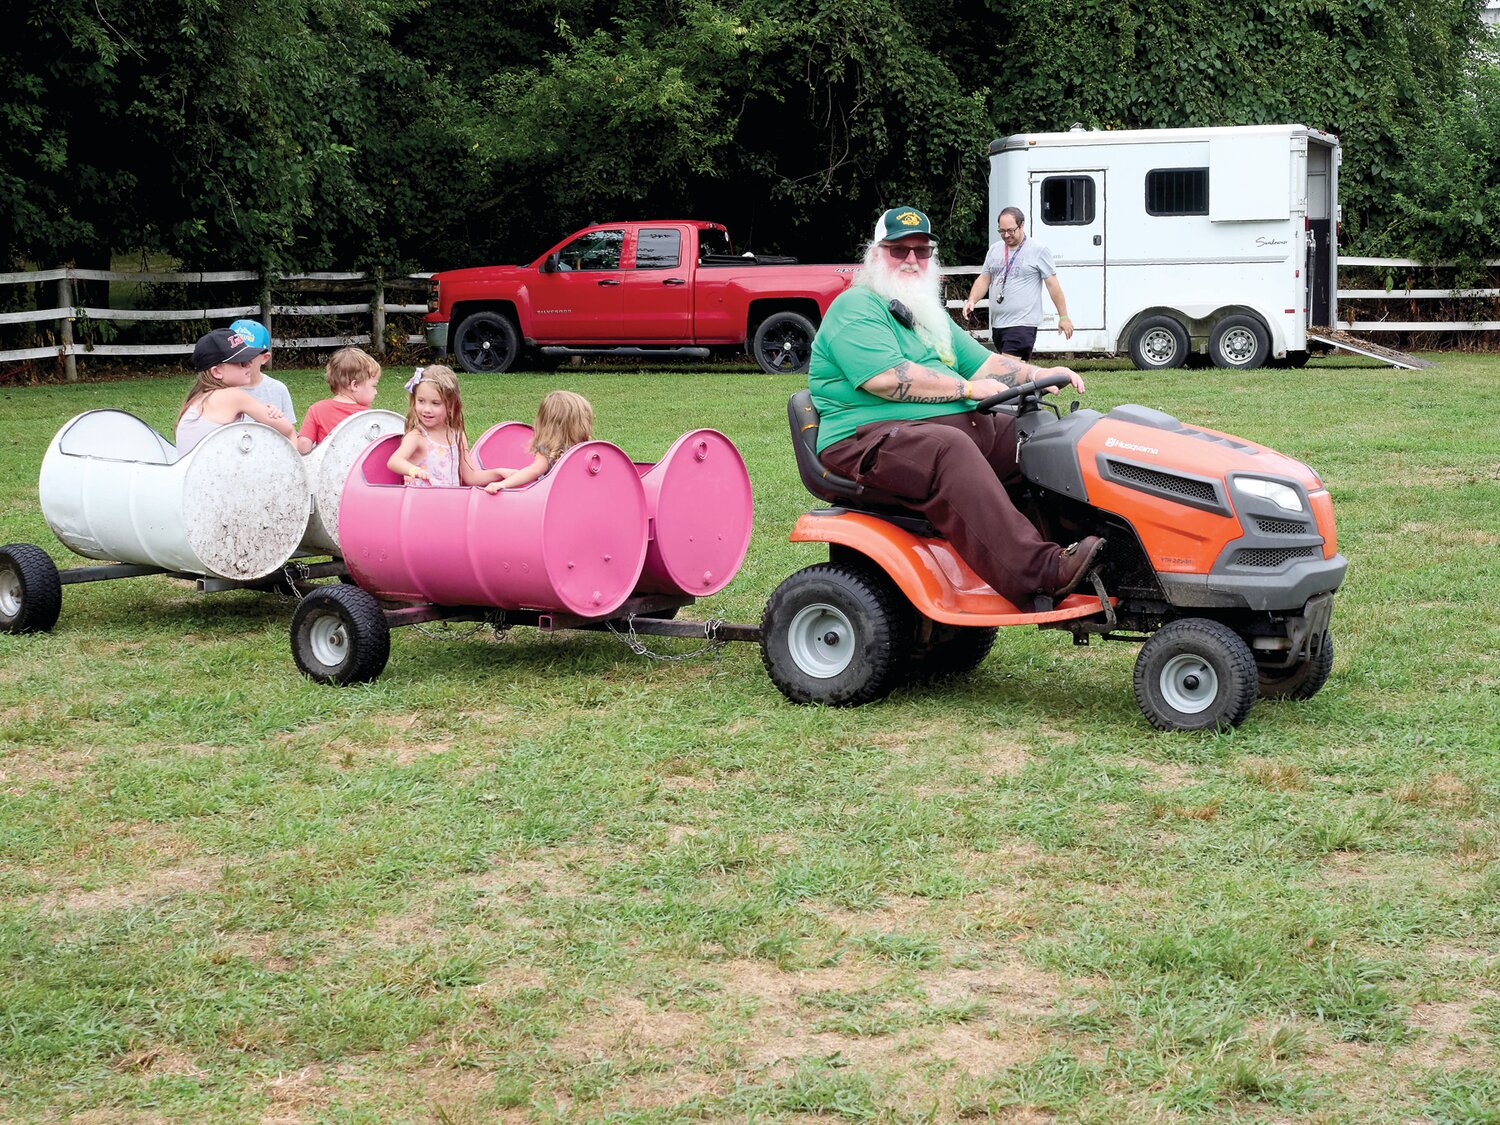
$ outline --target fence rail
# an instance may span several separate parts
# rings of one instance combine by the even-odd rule
[[[161,322],[255,318],[270,327],[277,317],[343,316],[364,314],[370,317],[370,331],[332,336],[272,336],[273,347],[310,349],[371,344],[384,351],[386,314],[425,314],[428,305],[386,301],[386,287],[409,288],[425,284],[431,273],[415,273],[396,278],[379,278],[363,272],[321,271],[297,274],[264,275],[255,271],[115,271],[67,267],[37,271],[0,273],[0,286],[56,282],[56,304],[51,307],[0,313],[0,324],[61,323],[58,344],[0,351],[0,363],[62,358],[69,381],[77,380],[76,357],[117,357],[189,354],[193,343],[112,344],[79,342],[73,333],[77,320],[125,322]],[[259,282],[264,296],[260,303],[211,308],[167,309],[123,309],[74,304],[73,283],[79,281],[193,284]],[[274,304],[269,301],[269,286],[274,283],[301,282],[371,282],[372,298],[365,302],[330,304]],[[406,335],[406,343],[419,344],[425,341],[421,334]]]
[[[386,286],[408,288],[429,280],[431,273],[411,273],[398,278],[383,278],[362,272],[323,271],[269,276],[255,271],[116,271],[64,267],[37,271],[0,273],[0,286],[56,282],[56,304],[51,307],[0,313],[0,325],[57,322],[60,326],[58,344],[0,351],[0,362],[63,359],[68,380],[77,380],[76,357],[109,357],[188,354],[193,350],[191,343],[88,344],[73,338],[77,320],[129,322],[217,320],[253,317],[270,326],[277,317],[347,316],[369,314],[371,331],[343,335],[273,337],[273,347],[312,349],[367,344],[384,351],[386,315],[426,313],[427,305],[386,301]],[[261,303],[212,308],[176,309],[120,309],[74,304],[73,283],[79,281],[191,284],[260,282],[262,295]],[[271,283],[302,282],[371,282],[373,295],[368,302],[332,304],[272,304],[268,296]],[[1342,319],[1336,327],[1357,332],[1463,332],[1500,330],[1500,320],[1445,321]],[[1339,289],[1338,299],[1351,301],[1489,299],[1500,297],[1500,288],[1468,289]],[[1345,257],[1338,263],[1344,268],[1450,268],[1454,262],[1423,263],[1414,259]],[[979,266],[945,266],[944,277],[973,277],[979,273]],[[404,337],[408,344],[421,344],[425,337],[413,333]],[[963,299],[947,299],[950,311],[963,307]],[[973,329],[974,336],[988,335],[986,329]],[[1485,263],[1500,268],[1498,260]]]

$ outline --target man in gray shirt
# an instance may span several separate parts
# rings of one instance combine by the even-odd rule
[[[1037,330],[1043,319],[1041,292],[1044,284],[1059,314],[1058,326],[1065,339],[1071,339],[1073,327],[1050,251],[1025,235],[1023,211],[1013,206],[1002,210],[996,220],[1001,239],[991,246],[962,311],[966,321],[988,286],[990,293],[990,321],[993,344],[996,352],[1028,361],[1034,347]]]

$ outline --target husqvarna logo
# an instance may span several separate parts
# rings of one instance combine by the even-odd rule
[[[1159,449],[1152,447],[1127,442],[1114,437],[1108,437],[1105,443],[1106,448],[1113,448],[1154,455],[1159,454]]]

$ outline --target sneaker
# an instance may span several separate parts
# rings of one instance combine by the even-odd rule
[[[1057,577],[1057,584],[1053,591],[1053,597],[1062,598],[1076,590],[1096,561],[1105,545],[1105,540],[1097,536],[1088,536],[1060,550],[1061,557]]]

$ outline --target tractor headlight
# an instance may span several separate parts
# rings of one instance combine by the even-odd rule
[[[1240,493],[1269,501],[1285,511],[1301,513],[1305,510],[1300,496],[1296,489],[1284,483],[1255,477],[1237,477],[1234,481],[1234,487]]]

